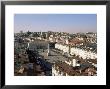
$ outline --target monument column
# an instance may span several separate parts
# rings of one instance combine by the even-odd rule
[[[50,49],[49,44],[48,42],[48,48],[47,55],[48,57],[50,53]]]

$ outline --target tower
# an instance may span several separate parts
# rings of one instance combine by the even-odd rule
[[[49,44],[48,42],[48,48],[47,55],[48,57],[50,53],[50,49]]]
[[[41,37],[42,35],[42,30],[40,33]]]
[[[40,39],[42,39],[42,31],[40,31]]]
[[[27,48],[29,49],[29,42]]]

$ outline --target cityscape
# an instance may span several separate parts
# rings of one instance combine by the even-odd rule
[[[95,14],[67,14],[36,14],[32,15],[26,14],[16,14],[14,18],[15,22],[14,43],[14,75],[17,76],[97,76],[97,30],[97,26],[96,22],[97,18]],[[76,27],[78,23],[79,26],[74,28],[74,23]]]

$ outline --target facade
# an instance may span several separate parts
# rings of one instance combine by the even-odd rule
[[[87,59],[97,59],[97,54],[91,51],[89,51],[75,47],[72,47],[70,50],[70,54],[73,55],[79,56],[80,58]]]
[[[74,47],[68,46],[70,45],[63,44],[59,43],[61,44],[57,43],[55,44],[55,48],[60,50],[64,52],[65,53],[70,53],[70,55],[73,55],[81,57],[79,58],[88,59],[97,59],[97,54],[96,53],[89,50],[87,50],[76,47],[72,46]]]
[[[67,45],[56,43],[55,46],[55,48],[60,50],[64,52],[65,53],[69,53],[69,46]]]

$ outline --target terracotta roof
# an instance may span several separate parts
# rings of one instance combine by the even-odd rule
[[[88,59],[87,61],[97,64],[97,60],[95,59]]]
[[[87,75],[87,70],[88,68],[92,70],[92,72],[93,70],[95,74],[97,69],[90,64],[88,63],[81,64],[81,66],[73,67],[65,63],[66,62],[57,61],[55,64],[55,69],[60,72],[63,72],[63,75],[66,75],[66,73],[71,76],[76,76],[80,75],[81,76],[82,75],[87,76],[88,74]],[[82,71],[80,74],[80,69]]]
[[[69,44],[80,44],[84,42],[85,41],[81,40],[75,38],[71,40],[69,40]]]
[[[75,71],[79,69],[78,68],[74,68],[71,66],[70,66],[64,62],[59,61],[55,63],[55,67],[57,71],[58,70],[68,74],[69,75],[75,75],[77,71]],[[57,69],[58,66],[59,69]]]

